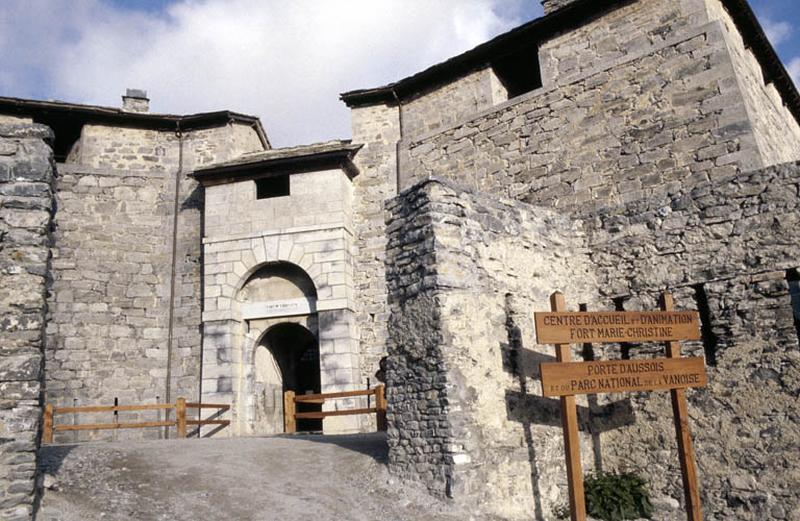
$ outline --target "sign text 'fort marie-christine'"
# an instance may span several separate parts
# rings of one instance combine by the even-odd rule
[[[701,338],[698,313],[694,312],[632,312],[543,312],[535,313],[536,330],[538,342],[544,344],[573,343],[629,342],[655,342],[689,340],[697,340]]]

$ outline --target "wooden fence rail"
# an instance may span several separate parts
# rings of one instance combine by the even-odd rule
[[[184,398],[178,398],[174,404],[148,404],[103,406],[55,407],[51,404],[45,405],[42,443],[53,443],[55,432],[69,431],[122,429],[164,427],[175,427],[178,438],[187,438],[187,425],[217,425],[225,428],[230,425],[230,420],[212,419],[200,419],[202,409],[217,409],[216,416],[230,409],[228,404],[187,403]],[[69,425],[56,423],[56,416],[60,414],[99,413],[105,412],[138,411],[150,411],[159,410],[175,411],[175,420],[135,422],[90,423]],[[187,409],[197,409],[198,420],[187,419]]]
[[[303,419],[323,419],[327,417],[367,414],[375,413],[377,417],[378,431],[386,431],[386,414],[387,404],[385,396],[385,388],[382,384],[372,389],[364,390],[328,393],[296,395],[294,391],[286,391],[284,395],[284,413],[285,433],[296,433],[296,421]],[[375,406],[373,407],[344,410],[311,412],[297,412],[295,404],[302,403],[324,404],[326,400],[356,397],[362,396],[375,396]]]

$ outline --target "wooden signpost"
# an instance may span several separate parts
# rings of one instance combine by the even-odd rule
[[[679,340],[699,340],[701,336],[698,312],[674,312],[673,298],[669,293],[662,294],[661,312],[567,312],[563,294],[556,292],[551,297],[551,312],[535,312],[537,342],[541,344],[555,343],[557,363],[540,363],[543,395],[560,397],[562,424],[564,433],[571,521],[585,521],[586,517],[583,478],[580,457],[577,413],[575,395],[590,394],[666,390],[670,391],[687,508],[687,520],[702,521],[694,453],[688,422],[688,413],[685,388],[706,386],[707,382],[703,358],[681,358]],[[651,359],[578,362],[571,362],[570,343],[598,343],[602,342],[665,342],[668,357]]]

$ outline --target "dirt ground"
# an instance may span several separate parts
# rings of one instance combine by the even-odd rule
[[[38,521],[143,520],[163,520],[376,521],[409,521],[413,520],[462,521],[476,518],[451,504],[434,499],[418,486],[399,483],[388,474],[385,465],[387,450],[383,434],[342,436],[312,436],[211,439],[164,440],[47,446],[43,450],[41,466],[46,475],[45,490]]]

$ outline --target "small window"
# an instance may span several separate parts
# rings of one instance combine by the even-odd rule
[[[538,52],[538,44],[529,44],[507,55],[495,59],[491,64],[495,74],[507,91],[509,99],[513,98],[536,89],[542,87],[541,73]]]
[[[283,175],[281,176],[269,177],[255,180],[256,188],[256,199],[264,199],[287,196],[290,195],[290,190],[289,175]]]

